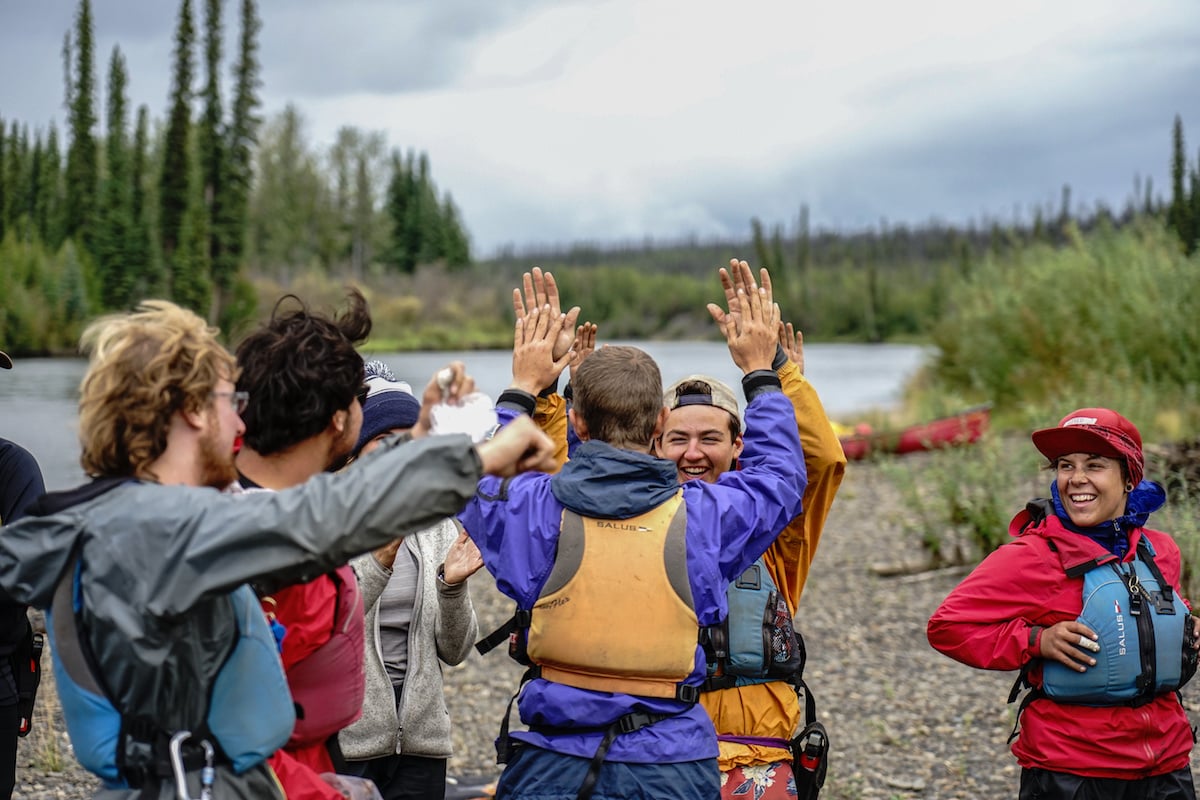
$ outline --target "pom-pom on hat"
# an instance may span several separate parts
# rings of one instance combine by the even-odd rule
[[[373,359],[365,364],[366,384],[368,388],[367,398],[363,404],[363,421],[359,437],[353,452],[356,457],[365,444],[382,433],[395,429],[408,429],[415,425],[419,416],[421,406],[408,383],[397,380],[385,364]]]
[[[1072,412],[1064,417],[1056,427],[1034,431],[1031,438],[1038,450],[1049,459],[1072,453],[1085,453],[1105,456],[1123,460],[1126,464],[1130,482],[1135,486],[1140,483],[1144,475],[1144,460],[1142,440],[1139,432],[1132,422],[1116,412],[1105,408],[1084,408]]]

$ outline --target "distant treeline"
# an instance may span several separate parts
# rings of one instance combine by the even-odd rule
[[[104,312],[129,308],[143,297],[168,297],[201,313],[226,330],[236,329],[260,313],[252,275],[267,274],[286,280],[295,271],[314,268],[362,277],[371,270],[413,273],[418,264],[440,263],[456,269],[471,262],[468,238],[452,198],[437,191],[425,153],[388,151],[383,135],[344,127],[326,153],[316,153],[306,140],[300,115],[292,106],[264,125],[259,113],[258,15],[255,0],[242,0],[236,57],[232,67],[233,98],[227,114],[221,99],[222,0],[204,0],[203,34],[197,37],[191,0],[181,0],[175,37],[173,76],[166,121],[153,121],[146,105],[139,108],[131,126],[127,89],[130,78],[119,44],[109,58],[103,135],[99,134],[93,22],[90,0],[81,0],[62,47],[67,124],[64,138],[53,123],[44,128],[26,121],[0,119],[0,339],[7,350],[26,353],[70,348],[85,320]]]
[[[751,219],[746,236],[723,241],[642,242],[626,245],[575,244],[509,252],[472,264],[469,237],[453,198],[435,187],[427,154],[390,148],[383,133],[343,127],[327,149],[311,145],[300,112],[292,105],[268,121],[259,117],[258,17],[255,0],[242,0],[228,111],[221,99],[222,0],[203,0],[203,31],[196,34],[191,0],[181,0],[175,39],[173,80],[166,119],[154,121],[145,105],[129,120],[127,71],[119,46],[110,54],[103,136],[99,136],[91,3],[82,0],[62,50],[68,118],[65,135],[15,120],[0,120],[0,344],[18,354],[71,350],[85,321],[103,312],[128,308],[146,296],[168,297],[197,310],[234,337],[250,322],[264,315],[283,290],[337,300],[345,283],[359,284],[373,299],[379,337],[402,347],[504,347],[512,331],[507,295],[522,271],[536,265],[555,271],[568,303],[579,303],[609,338],[693,338],[714,335],[703,304],[721,297],[714,270],[736,255],[771,269],[785,315],[812,340],[881,341],[932,337],[940,320],[955,311],[954,287],[1013,254],[1054,251],[1096,231],[1120,231],[1139,221],[1162,222],[1177,238],[1184,254],[1200,245],[1200,166],[1187,161],[1181,121],[1175,119],[1171,198],[1162,200],[1148,181],[1136,183],[1123,209],[1073,207],[1069,186],[1056,207],[1035,208],[1026,220],[969,224],[886,225],[859,231],[811,230],[806,207],[786,224]]]

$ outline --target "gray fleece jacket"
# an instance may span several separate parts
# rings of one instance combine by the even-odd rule
[[[408,642],[408,666],[398,715],[391,682],[384,665],[378,616],[379,600],[392,574],[370,553],[352,561],[367,610],[365,618],[366,683],[362,718],[338,734],[342,754],[349,760],[364,760],[399,754],[433,758],[449,758],[452,753],[450,718],[445,702],[441,661],[454,666],[466,658],[479,630],[466,581],[451,588],[436,580],[436,573],[460,531],[455,521],[448,518],[405,539],[404,546],[416,556],[419,589],[416,596]]]

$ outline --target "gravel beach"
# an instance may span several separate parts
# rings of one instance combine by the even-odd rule
[[[940,655],[927,644],[924,631],[929,614],[967,571],[960,568],[881,578],[871,566],[911,562],[920,550],[913,534],[901,534],[902,500],[885,471],[875,464],[851,464],[832,510],[802,602],[798,625],[807,642],[807,677],[833,744],[829,772],[822,798],[829,800],[929,798],[1015,798],[1019,772],[1006,744],[1016,710],[1004,704],[1015,675],[974,670]],[[499,647],[485,658],[473,653],[464,664],[446,671],[448,702],[454,726],[455,755],[450,764],[450,775],[495,777],[493,741],[506,706],[522,671]],[[18,783],[14,797],[32,800],[72,800],[90,797],[98,784],[74,762],[61,720],[54,720],[49,657],[45,659],[47,683],[34,734],[22,741],[18,757]],[[490,632],[511,614],[511,604],[498,593],[485,571],[470,580],[481,631]],[[1183,691],[1193,721],[1200,720],[1194,684]],[[922,456],[908,458],[913,470],[921,470]],[[59,769],[49,770],[56,753]]]

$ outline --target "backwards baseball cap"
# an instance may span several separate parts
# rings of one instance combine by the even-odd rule
[[[382,433],[398,428],[404,429],[411,428],[416,424],[421,408],[420,402],[414,397],[410,384],[396,379],[386,365],[373,359],[365,364],[366,384],[369,390],[363,405],[363,419],[360,434],[353,452],[357,456],[364,445]]]
[[[7,354],[0,350],[0,368],[9,369],[13,368],[13,361]]]
[[[731,388],[724,383],[710,376],[699,374],[694,374],[677,381],[667,388],[664,394],[664,404],[670,410],[690,405],[705,405],[719,408],[727,412],[740,424],[740,413],[736,398]]]
[[[1142,481],[1144,473],[1144,460],[1142,440],[1138,429],[1126,418],[1114,411],[1104,408],[1084,408],[1072,412],[1063,418],[1056,427],[1035,431],[1032,435],[1032,441],[1041,453],[1051,460],[1070,453],[1085,453],[1106,456],[1123,460],[1126,464],[1130,480],[1135,486]]]

